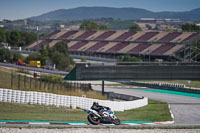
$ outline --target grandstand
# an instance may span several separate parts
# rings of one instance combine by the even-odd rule
[[[152,59],[159,58],[163,58],[168,59],[172,58],[176,60],[180,60],[182,58],[177,57],[178,52],[182,52],[189,53],[184,49],[188,50],[188,46],[191,46],[192,42],[197,41],[200,37],[200,33],[194,32],[180,32],[146,31],[114,31],[110,30],[104,31],[82,31],[84,30],[76,31],[60,31],[56,30],[48,35],[48,36],[28,46],[27,49],[33,50],[35,51],[39,50],[42,45],[48,45],[52,48],[58,41],[63,41],[67,42],[71,54],[81,54],[90,55],[94,54],[105,55],[113,55],[111,56],[125,55],[127,54],[137,56],[141,56],[145,58],[146,55],[151,56]],[[190,57],[192,56],[184,55],[184,57]]]

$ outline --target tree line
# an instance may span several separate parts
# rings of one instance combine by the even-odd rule
[[[88,21],[84,21],[80,26],[80,29],[83,30],[105,30],[110,29],[108,25],[104,24],[100,25],[94,22],[90,21],[86,20]],[[137,31],[141,31],[141,28],[136,24],[134,23],[130,25],[129,30],[131,31],[136,30]],[[120,24],[118,23],[117,23],[118,25]]]
[[[57,69],[65,71],[69,71],[73,68],[75,63],[74,64],[73,58],[69,56],[69,53],[67,44],[64,42],[59,42],[55,44],[55,46],[51,48],[48,46],[44,47],[44,45],[39,52],[39,54],[31,54],[27,57],[25,61],[28,63],[29,61],[34,60],[39,60],[41,61],[41,65],[44,66],[49,63],[51,64],[55,64]]]
[[[21,46],[21,47],[29,45],[35,41],[37,40],[37,34],[33,32],[20,31],[16,30],[6,30],[2,28],[0,28],[0,43],[7,43],[11,46],[17,47]]]
[[[67,44],[64,42],[59,42],[52,48],[51,48],[48,46],[44,47],[44,45],[38,53],[30,54],[29,56],[25,57],[20,54],[22,53],[17,52],[13,52],[8,49],[4,48],[0,48],[0,62],[6,62],[13,63],[17,63],[18,59],[22,59],[26,64],[28,64],[30,60],[31,61],[37,60],[41,61],[41,65],[43,66],[50,65],[48,64],[54,65],[55,63],[57,69],[65,71],[69,71],[73,68],[75,63],[74,62],[72,58],[72,57],[69,56],[69,53]]]
[[[183,31],[197,32],[199,32],[200,30],[200,26],[199,26],[195,24],[185,23],[187,24],[183,24],[181,27]]]

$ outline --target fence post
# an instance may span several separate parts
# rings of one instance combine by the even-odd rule
[[[46,81],[44,81],[44,90],[46,87]]]
[[[56,83],[52,83],[53,85],[52,89],[54,90],[55,84]]]
[[[41,78],[40,81],[40,89],[42,89],[41,82]]]
[[[13,88],[13,71],[11,74],[11,88]]]
[[[77,89],[76,88],[76,83],[72,83],[73,85],[73,90]]]
[[[30,85],[29,86],[31,90],[32,85],[31,87],[32,83],[32,78],[30,76]]]
[[[62,81],[60,84],[60,90],[62,90]]]
[[[48,91],[50,88],[50,82],[48,80]]]
[[[59,90],[59,83],[57,83],[57,90]]]
[[[24,88],[26,88],[26,74],[24,77]]]
[[[20,74],[18,74],[18,90],[20,87]]]
[[[35,83],[35,89],[37,89],[37,79],[36,78],[34,79]]]
[[[102,95],[104,95],[104,80],[102,80]]]

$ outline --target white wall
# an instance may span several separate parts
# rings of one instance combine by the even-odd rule
[[[73,96],[59,95],[55,94],[38,92],[26,91],[13,90],[9,89],[4,89],[0,88],[0,102],[11,102],[27,104],[31,104],[48,105],[54,105],[58,107],[60,106],[67,107],[77,108],[78,107],[82,109],[90,109],[94,101],[99,103],[101,105],[110,107],[112,110],[117,111],[122,111],[131,109],[136,108],[142,107],[148,105],[148,98],[141,99],[132,101],[119,101],[121,102],[116,101],[102,100],[87,98],[77,97]]]

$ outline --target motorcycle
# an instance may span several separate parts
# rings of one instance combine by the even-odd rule
[[[111,124],[120,125],[120,119],[114,115],[114,111],[108,110],[102,110],[101,114],[100,115],[97,111],[90,109],[88,110],[86,109],[83,110],[88,113],[88,114],[87,118],[90,123],[94,125],[98,125],[99,123],[106,124]]]

